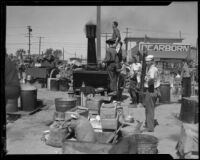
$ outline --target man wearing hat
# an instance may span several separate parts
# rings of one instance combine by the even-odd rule
[[[118,72],[117,72],[119,61],[115,47],[115,40],[111,39],[107,40],[106,42],[109,46],[110,47],[106,50],[106,54],[104,59],[103,62],[104,64],[105,62],[106,66],[109,76],[110,80],[110,90],[111,90],[113,95],[116,95],[117,93],[117,86]]]
[[[158,97],[159,95],[160,97],[159,85],[160,87],[160,80],[158,74],[158,68],[155,66],[154,61],[154,56],[152,55],[148,55],[145,59],[147,66],[146,74],[145,79],[144,85],[145,91],[145,95],[144,100],[143,102],[145,107],[146,123],[146,127],[144,131],[153,132],[154,130],[154,114],[155,104]]]
[[[182,97],[190,97],[191,95],[191,72],[189,68],[189,65],[191,61],[191,59],[186,59],[182,62],[184,62],[181,74],[182,84],[182,89],[183,89],[182,93]]]

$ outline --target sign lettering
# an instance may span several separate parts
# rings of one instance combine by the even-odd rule
[[[189,52],[190,48],[190,45],[173,44],[169,44],[153,43],[140,43],[139,46],[139,50],[142,51],[144,50],[144,46],[147,50],[148,51],[158,51],[173,52]]]

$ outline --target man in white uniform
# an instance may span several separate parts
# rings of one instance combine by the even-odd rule
[[[147,66],[147,67],[144,86],[145,88],[145,95],[144,102],[143,102],[145,107],[146,121],[146,127],[145,131],[152,132],[154,131],[155,124],[154,123],[154,114],[155,104],[158,97],[159,95],[160,97],[159,85],[160,87],[160,81],[158,73],[158,68],[155,67],[154,61],[154,57],[153,55],[149,55],[145,58]]]
[[[132,99],[132,103],[136,108],[137,103],[139,103],[139,95],[137,91],[138,87],[138,85],[140,82],[141,64],[139,63],[137,63],[136,57],[133,57],[133,62],[130,66],[130,82],[129,93]]]

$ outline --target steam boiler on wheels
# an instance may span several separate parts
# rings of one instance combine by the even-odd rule
[[[96,35],[96,25],[90,24],[88,24],[85,26],[86,36],[88,40],[87,51],[87,65],[83,68],[80,70],[74,70],[73,73],[73,86],[74,90],[79,90],[84,82],[85,86],[89,86],[95,88],[102,88],[105,90],[109,91],[109,85],[110,81],[109,76],[106,70],[102,68],[101,67],[101,66],[97,64],[96,49],[95,41]]]

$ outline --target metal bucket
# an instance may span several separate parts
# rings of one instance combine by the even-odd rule
[[[21,107],[23,111],[32,111],[37,108],[37,89],[33,89],[35,90],[21,90],[21,94],[20,99],[21,103]]]
[[[170,102],[170,84],[168,83],[162,83],[160,86],[160,90],[161,96],[159,100],[159,102],[163,103],[167,103]]]
[[[14,112],[18,111],[18,99],[8,99],[7,101],[6,108],[6,112]]]
[[[67,97],[69,98],[56,98],[55,101],[55,107],[57,112],[64,112],[68,111],[73,108],[76,107],[76,98],[72,97]]]

